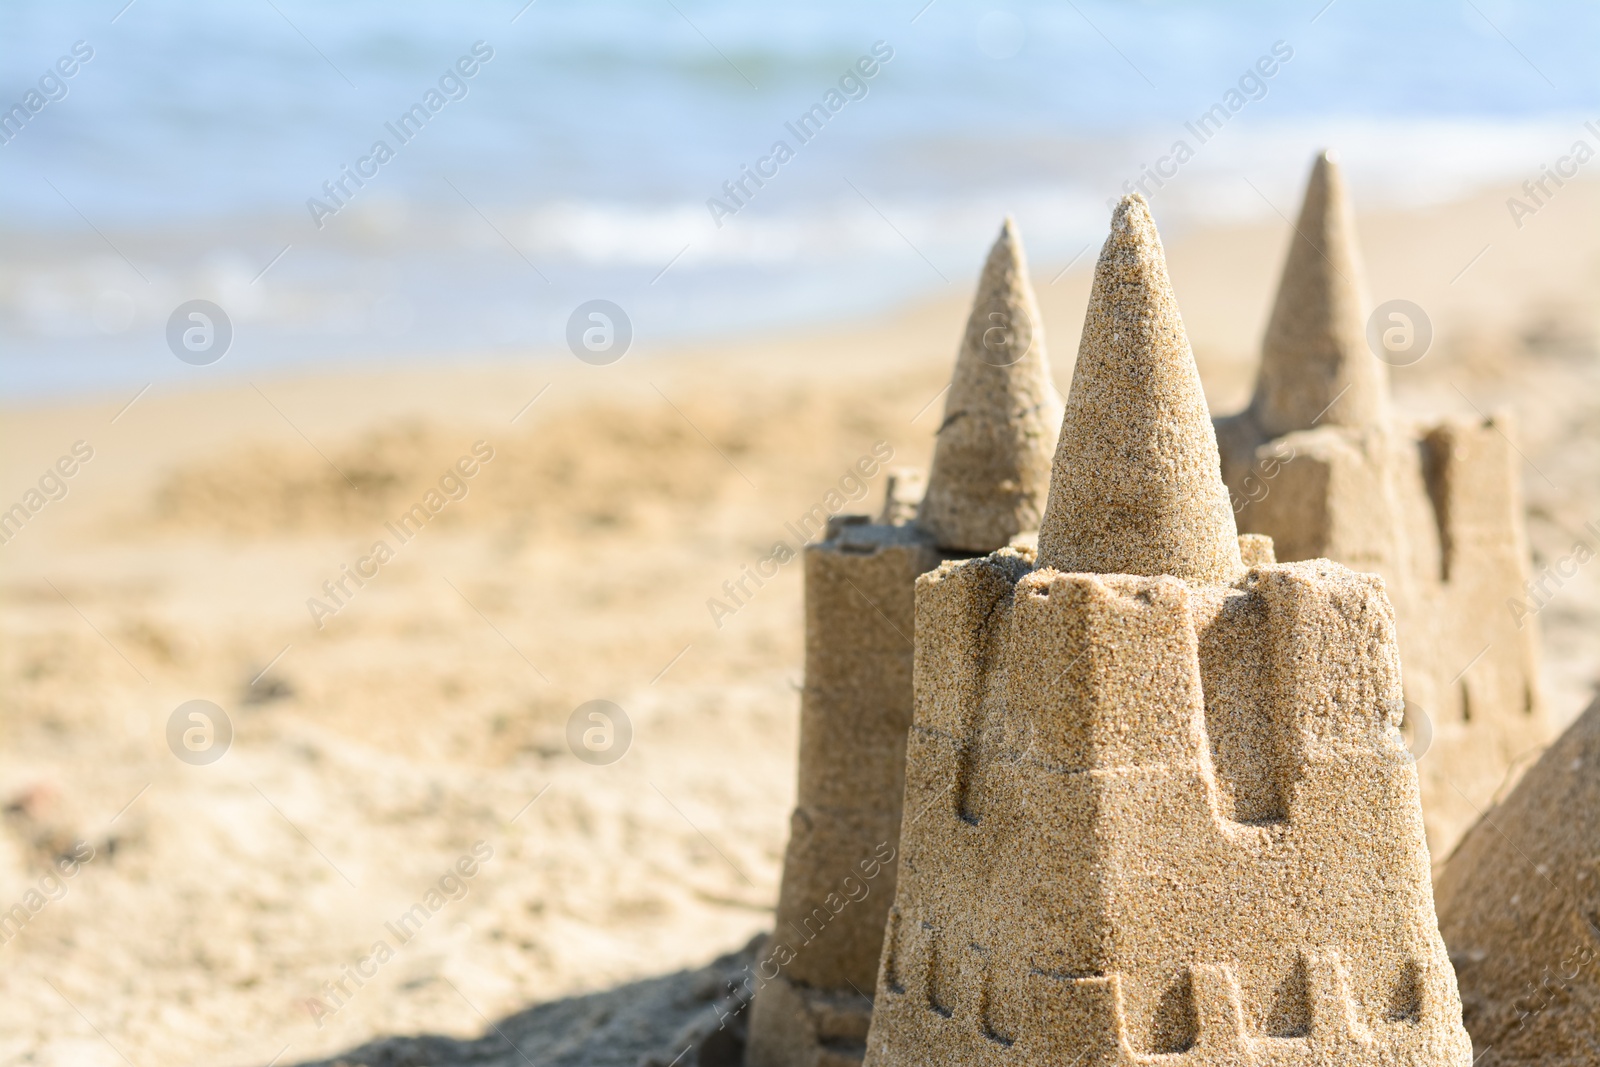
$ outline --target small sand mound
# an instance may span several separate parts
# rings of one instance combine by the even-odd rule
[[[1561,1067],[1594,1064],[1600,1055],[1600,772],[1600,704],[1598,700],[1557,740],[1511,794],[1471,831],[1445,866],[1436,889],[1440,924],[1458,974],[1465,1020],[1479,1055],[1493,1048],[1493,1064]]]

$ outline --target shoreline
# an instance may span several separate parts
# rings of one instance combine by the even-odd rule
[[[1584,276],[1594,277],[1592,236],[1584,224],[1600,206],[1600,181],[1580,178],[1562,186],[1530,216],[1507,210],[1528,195],[1522,186],[1500,185],[1483,188],[1465,198],[1415,208],[1393,207],[1359,216],[1371,303],[1400,294],[1429,310],[1438,338],[1470,331],[1507,333],[1527,324],[1532,305],[1593,310],[1597,303]],[[1286,217],[1236,224],[1177,229],[1168,251],[1176,290],[1213,405],[1219,401],[1213,381],[1225,389],[1242,389],[1229,375],[1233,364],[1254,361],[1286,240]],[[638,339],[625,361],[658,365],[749,356],[815,353],[820,349],[881,353],[883,344],[928,346],[931,358],[949,358],[949,329],[959,329],[976,275],[975,266],[949,284],[879,311],[697,339],[677,337],[655,346]],[[320,373],[298,363],[235,369],[224,364],[207,379],[198,367],[187,382],[169,376],[155,388],[179,394],[239,388],[252,380],[287,382],[488,373],[524,367],[547,380],[572,359],[566,349],[503,345],[461,349],[411,348],[363,337],[359,345],[372,354],[337,362]],[[1057,362],[1068,368],[1084,310],[1094,242],[1069,263],[1035,265],[1034,282]],[[108,387],[97,394],[55,392],[13,399],[0,408],[11,414],[127,401],[139,386],[128,389]],[[398,358],[398,365],[382,366],[379,361]]]

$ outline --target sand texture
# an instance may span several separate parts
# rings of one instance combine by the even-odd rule
[[[1453,973],[1435,918],[1416,771],[1401,744],[1399,654],[1382,580],[1324,560],[1276,565],[1256,539],[1245,571],[1225,500],[1208,413],[1145,202],[1133,195],[1120,203],[1099,262],[1036,561],[1014,549],[942,566],[918,580],[914,727],[909,738],[902,871],[884,945],[866,1066],[1129,1064],[1158,1053],[1189,1063],[1402,1064],[1464,1067],[1472,1061]],[[1119,457],[1148,501],[1142,522],[1112,530],[1081,512],[1128,508]],[[1071,573],[1056,561],[1129,560],[1141,573]],[[1077,467],[1098,449],[1106,463]]]
[[[1600,706],[1597,702],[1561,736],[1523,778],[1517,787],[1468,834],[1442,871],[1437,887],[1440,919],[1460,980],[1465,1017],[1477,1053],[1495,1064],[1575,1067],[1600,1062]]]
[[[1348,192],[1337,163],[1324,154],[1313,167],[1264,340],[1253,401],[1243,412],[1217,421],[1223,468],[1242,530],[1268,534],[1285,562],[1326,557],[1383,576],[1397,616],[1411,751],[1432,757],[1420,762],[1424,815],[1433,856],[1445,857],[1517,766],[1552,736],[1539,678],[1537,621],[1507,610],[1529,576],[1517,428],[1507,412],[1423,423],[1399,420],[1389,404],[1386,365],[1369,346],[1364,330],[1369,308]]]

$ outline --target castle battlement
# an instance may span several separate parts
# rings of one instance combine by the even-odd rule
[[[1402,704],[1393,622],[1382,579],[1323,561],[1251,566],[1228,587],[1195,587],[1169,576],[1078,574],[1031,568],[1025,555],[1009,550],[987,558],[947,562],[918,580],[919,700],[914,729],[945,738],[958,747],[985,743],[985,731],[1003,730],[1021,746],[1012,755],[1062,773],[1191,766],[1208,774],[1266,776],[1291,784],[1315,762],[1349,756],[1386,758],[1398,774],[1409,763],[1397,731]],[[994,677],[1002,653],[1012,664],[1039,664],[1040,670],[1006,670],[1002,687]],[[998,637],[994,622],[1008,617],[1010,633]],[[1367,649],[1366,659],[1347,658],[1350,649]]]
[[[1352,990],[1349,973],[1338,951],[1298,951],[1291,960],[1289,981],[1266,991],[1246,990],[1228,963],[1190,963],[1179,973],[1167,1006],[1178,1023],[1176,1045],[1152,1051],[1143,1047],[1130,1026],[1121,974],[1073,975],[1031,970],[1017,990],[1000,990],[991,978],[991,951],[974,944],[960,946],[955,959],[949,959],[934,930],[923,928],[908,940],[902,986],[889,992],[887,1003],[919,1012],[933,1039],[958,1051],[947,1061],[978,1066],[1058,1062],[1127,1067],[1138,1064],[1217,1065],[1324,1065],[1364,1059],[1374,1062],[1436,1062],[1441,1052],[1432,1032],[1449,1021],[1453,1003],[1414,967],[1398,976],[1391,1000],[1371,1017]],[[1282,1005],[1268,1033],[1256,1025],[1244,1005],[1261,991]],[[1023,1011],[996,1013],[997,997],[1019,995]],[[936,982],[933,968],[941,963],[949,973]],[[1026,1019],[1019,1030],[1003,1014]]]
[[[1264,537],[1237,537],[1211,425],[1146,204],[1130,196],[1118,208],[1096,275],[1035,556],[1014,549],[945,564],[917,579],[913,722],[908,737],[899,883],[884,940],[866,1067],[1133,1064],[1467,1067],[1471,1058],[1452,970],[1435,921],[1416,770],[1400,742],[1401,676],[1394,622],[1383,579],[1325,560],[1277,564]]]

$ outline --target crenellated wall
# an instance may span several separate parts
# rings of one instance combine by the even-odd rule
[[[1441,861],[1499,790],[1515,762],[1550,735],[1538,689],[1536,628],[1507,610],[1506,604],[1523,596],[1527,567],[1513,431],[1504,416],[1488,420],[1450,420],[1412,432],[1318,428],[1258,444],[1241,465],[1233,428],[1220,428],[1224,476],[1234,488],[1240,528],[1272,536],[1283,559],[1301,560],[1325,557],[1382,575],[1395,610],[1404,676],[1404,696],[1429,733],[1419,741],[1408,723],[1419,759],[1424,815],[1434,855]],[[1258,500],[1246,499],[1246,478],[1259,478],[1263,467],[1273,471]]]
[[[909,739],[901,882],[881,960],[879,998],[868,1050],[869,1065],[1133,1063],[1180,1053],[1189,1063],[1456,1063],[1468,1042],[1454,1011],[1455,985],[1435,921],[1415,770],[1399,739],[1400,680],[1393,621],[1381,579],[1326,562],[1255,565],[1230,586],[1193,586],[1175,578],[1031,571],[1026,557],[1008,551],[945,565],[918,580],[915,722]]]

